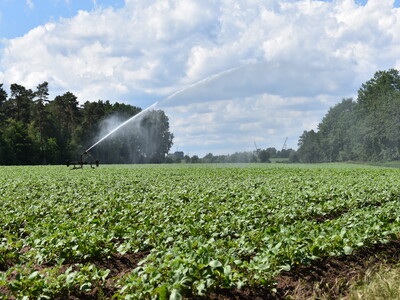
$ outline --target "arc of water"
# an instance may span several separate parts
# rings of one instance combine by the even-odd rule
[[[158,103],[157,101],[150,106],[140,112],[124,122],[119,125],[94,144],[87,149],[84,153],[86,153],[92,149],[94,147],[100,143],[111,135],[122,127],[140,116],[150,109],[155,107]]]
[[[217,79],[223,75],[225,75],[231,73],[240,69],[244,67],[245,66],[239,66],[237,67],[231,68],[218,73],[207,77],[193,83],[173,93],[167,97],[160,101],[160,104],[164,103],[172,99],[180,94],[184,92],[200,85],[204,83],[211,82],[216,79]]]
[[[106,135],[103,137],[98,141],[87,149],[84,153],[85,154],[93,148],[111,135],[125,125],[130,122],[137,118],[144,113],[154,107],[158,104],[161,104],[166,102],[172,99],[176,96],[192,88],[196,87],[201,84],[205,83],[210,82],[222,76],[223,75],[231,73],[235,71],[244,67],[245,66],[240,66],[238,67],[232,68],[213,75],[209,76],[179,90],[173,93],[169,96],[158,102],[158,101],[153,104],[134,116],[119,125]]]

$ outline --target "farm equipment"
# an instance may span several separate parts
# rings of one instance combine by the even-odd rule
[[[93,161],[87,162],[89,161],[83,161],[83,156],[88,154],[86,150],[85,152],[80,155],[80,160],[78,161],[72,161],[72,162],[68,160],[66,163],[67,167],[71,166],[72,164],[73,168],[71,169],[79,169],[83,168],[83,165],[90,165],[91,168],[94,168],[94,164],[97,167],[99,167],[99,160]]]

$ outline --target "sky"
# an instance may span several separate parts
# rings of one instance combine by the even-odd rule
[[[145,108],[157,102],[156,109],[163,109],[169,117],[170,127],[175,136],[172,151],[183,151],[188,155],[224,154],[270,147],[281,149],[286,138],[288,148],[296,149],[299,136],[306,130],[316,129],[328,109],[345,98],[357,96],[357,90],[379,70],[400,69],[400,0],[127,0],[0,0],[0,81],[7,90],[12,83],[17,83],[33,90],[45,80],[49,83],[51,98],[69,91],[76,95],[81,104],[87,101],[107,100],[126,103]]]

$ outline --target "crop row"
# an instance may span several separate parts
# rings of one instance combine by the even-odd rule
[[[165,298],[178,299],[184,296],[204,295],[216,288],[240,288],[244,286],[264,286],[273,289],[276,276],[283,270],[288,270],[297,264],[308,264],[323,257],[350,254],[356,249],[395,238],[400,231],[400,174],[398,170],[384,169],[276,168],[257,166],[250,167],[137,166],[133,167],[113,166],[72,171],[59,167],[0,167],[0,204],[3,209],[0,220],[0,294],[11,299],[25,297],[47,299],[74,293],[89,293],[95,291],[122,299]],[[117,255],[122,258],[135,253],[144,260],[134,262],[135,267],[124,270],[119,274],[105,263]]]

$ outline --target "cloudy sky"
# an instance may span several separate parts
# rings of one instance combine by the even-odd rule
[[[0,81],[7,88],[14,82],[33,89],[43,81],[48,81],[52,97],[69,91],[77,95],[81,103],[98,99],[123,102],[145,108],[159,100],[158,108],[165,110],[170,119],[171,130],[175,135],[173,151],[178,150],[202,156],[208,153],[223,154],[254,149],[254,142],[260,148],[275,147],[279,150],[287,136],[288,146],[296,149],[298,138],[304,130],[315,129],[329,108],[343,98],[356,96],[358,88],[379,70],[400,69],[400,0],[136,0],[0,0]]]

